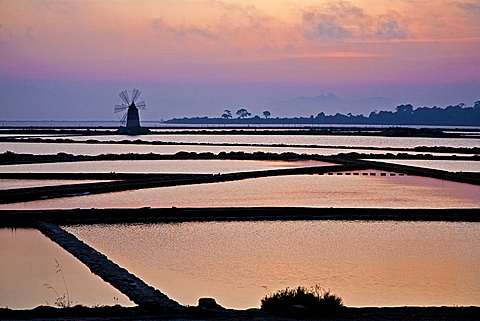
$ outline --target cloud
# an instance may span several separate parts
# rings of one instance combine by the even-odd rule
[[[184,21],[180,23],[170,20],[166,17],[155,18],[151,22],[151,26],[158,39],[176,40],[169,45],[179,48],[184,45],[192,46],[192,43],[196,44],[196,54],[205,51],[212,53],[218,58],[222,57],[233,59],[243,56],[255,55],[261,52],[274,51],[278,49],[279,43],[284,45],[286,37],[281,34],[287,27],[279,26],[278,21],[268,14],[253,5],[244,5],[239,3],[211,0],[205,2],[206,19],[192,20],[188,23]]]
[[[407,38],[408,32],[405,28],[402,28],[399,24],[398,20],[391,17],[386,17],[380,20],[377,25],[375,36],[381,39],[390,40],[399,39],[403,39]]]
[[[77,1],[67,0],[45,0],[41,1],[35,0],[26,0],[22,1],[18,1],[22,3],[27,7],[30,7],[37,11],[47,11],[51,12],[55,14],[68,14],[73,13],[81,7],[77,5]]]
[[[390,11],[386,14],[376,15],[367,14],[364,9],[358,7],[347,1],[330,1],[320,5],[310,7],[302,10],[302,22],[304,29],[303,33],[307,39],[332,40],[352,41],[377,40],[395,40],[407,38],[410,33],[407,27],[405,20],[395,11]]]
[[[473,2],[472,2],[463,3],[459,2],[455,4],[460,8],[472,13],[480,14],[480,2],[477,1],[477,3]]]
[[[284,2],[244,0],[186,0],[182,1],[130,0],[115,1],[7,0],[0,0],[3,11],[0,15],[0,69],[6,74],[29,74],[78,78],[131,78],[135,75],[171,81],[242,79],[281,79],[280,74],[287,79],[316,79],[319,75],[318,70],[349,66],[350,70],[361,63],[382,64],[382,70],[398,63],[403,71],[405,63],[398,59],[430,61],[434,57],[452,57],[464,61],[472,61],[472,57],[477,57],[480,30],[472,16],[478,15],[480,4],[478,0],[393,0],[391,5],[380,0],[346,1],[328,0]]]
[[[215,0],[209,0],[209,5],[219,10],[221,15],[219,16],[221,23],[224,27],[228,27],[230,25],[236,28],[249,29],[253,27],[263,29],[270,22],[274,20],[271,16],[256,7],[252,5],[240,5],[242,4]]]
[[[317,37],[321,38],[336,39],[343,39],[350,36],[350,32],[345,29],[338,21],[335,16],[319,13],[315,13],[311,11],[303,13],[303,19],[306,23],[311,25],[311,30],[307,33],[307,37],[311,38],[315,38]]]
[[[183,25],[176,27],[167,23],[161,18],[155,18],[151,23],[151,25],[157,35],[165,36],[168,35],[180,38],[199,37],[205,39],[210,39],[217,38],[215,32],[206,28],[199,27],[194,25]]]
[[[157,18],[152,21],[152,26],[157,33],[174,35],[182,37],[198,37],[211,39],[215,38],[224,40],[227,38],[242,35],[265,34],[265,30],[270,28],[269,22],[273,21],[273,18],[252,5],[242,5],[238,3],[231,3],[215,0],[205,1],[205,4],[209,9],[213,9],[215,13],[212,20],[215,21],[210,25],[202,25],[193,23],[187,24],[183,21],[181,24],[167,23],[164,17]]]
[[[470,21],[474,23],[475,24],[479,24],[480,20],[480,1],[475,1],[477,2],[457,2],[456,5],[459,8],[466,14]]]

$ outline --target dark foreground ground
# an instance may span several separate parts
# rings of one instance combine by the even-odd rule
[[[345,308],[336,315],[317,317],[313,317],[298,315],[284,316],[272,314],[259,309],[239,310],[209,310],[196,307],[191,307],[177,311],[161,311],[149,310],[137,307],[127,308],[118,306],[108,307],[89,308],[77,306],[72,308],[60,309],[49,307],[40,307],[30,310],[14,310],[0,309],[0,319],[5,320],[238,320],[339,320],[428,320],[480,320],[480,307],[398,307],[376,308]]]

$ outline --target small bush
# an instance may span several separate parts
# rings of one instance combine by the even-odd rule
[[[305,314],[312,315],[328,315],[336,312],[343,307],[343,302],[342,298],[324,289],[318,285],[308,288],[303,286],[293,289],[288,288],[272,293],[267,294],[261,301],[261,308],[267,311],[284,314],[289,314],[293,311],[292,306],[303,306],[305,309]]]

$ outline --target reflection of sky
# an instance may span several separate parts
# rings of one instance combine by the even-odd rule
[[[357,136],[353,135],[344,135],[340,136],[332,135],[251,135],[247,134],[243,135],[229,135],[228,133],[224,135],[191,135],[185,134],[151,135],[141,136],[141,140],[150,141],[193,143],[222,143],[255,144],[319,145],[320,146],[341,146],[364,147],[388,147],[411,148],[421,146],[430,146],[465,147],[471,148],[479,146],[479,139],[457,138],[408,137]],[[104,136],[96,136],[95,139],[102,141],[110,141],[135,140],[140,138],[136,137],[117,135],[106,135]],[[93,138],[88,136],[70,136],[69,139],[80,141],[85,141]]]
[[[0,179],[0,190],[4,189],[21,188],[37,187],[44,186],[49,186],[69,184],[77,184],[90,183],[101,182],[103,181],[83,180],[49,180],[51,179],[43,180],[37,180],[15,179]]]
[[[379,160],[383,162],[413,166],[443,170],[447,171],[460,172],[480,172],[480,161],[470,161],[448,160]]]
[[[104,161],[53,163],[21,164],[17,165],[11,165],[0,167],[0,172],[9,173],[39,172],[42,173],[107,173],[111,172],[124,173],[199,173],[206,174],[227,173],[275,169],[282,169],[294,167],[306,167],[332,165],[336,164],[310,160],[298,161],[267,161],[245,160],[186,160],[145,160],[123,161]]]
[[[183,115],[175,109],[188,107],[182,110],[184,115],[219,115],[224,108],[256,107],[260,116],[265,103],[302,96],[313,97],[331,92],[351,100],[379,96],[391,96],[403,102],[444,106],[461,102],[472,104],[478,91],[479,38],[479,3],[471,0],[448,1],[364,0],[351,1],[307,0],[284,2],[266,0],[226,1],[158,1],[152,0],[90,1],[2,0],[0,40],[1,45],[0,66],[2,73],[2,100],[9,102],[2,112],[9,119],[87,119],[112,119],[110,98],[122,89],[138,86],[147,91],[148,102],[157,109],[154,120]]]
[[[18,229],[0,228],[0,306],[15,309],[31,309],[44,304],[48,301],[49,305],[54,306],[56,296],[53,290],[48,288],[43,284],[49,284],[54,287],[60,296],[65,293],[65,286],[62,282],[62,275],[57,272],[55,258],[60,265],[73,305],[80,304],[88,306],[101,305],[114,305],[117,297],[119,304],[130,306],[134,305],[127,297],[92,273],[89,269],[70,254],[35,229]]]
[[[267,153],[278,153],[291,152],[299,154],[309,154],[332,155],[340,153],[349,153],[354,152],[368,154],[402,153],[415,154],[425,154],[417,152],[379,150],[355,149],[327,148],[282,147],[246,146],[223,146],[201,145],[177,145],[173,144],[165,145],[104,144],[71,144],[57,143],[53,144],[47,143],[37,143],[33,144],[21,143],[2,143],[0,146],[0,154],[9,151],[16,153],[26,153],[42,155],[45,154],[56,154],[60,152],[76,155],[124,154],[131,153],[135,153],[144,154],[148,153],[167,154],[175,154],[181,151],[202,153],[200,152],[209,152],[217,154],[221,152],[229,152],[234,151],[238,152],[253,153],[259,151]],[[450,155],[445,153],[428,153],[434,155]],[[461,155],[473,156],[473,154],[463,154]],[[339,143],[347,144],[348,142],[344,141]]]
[[[137,224],[74,226],[66,228],[84,241],[98,249],[119,264],[183,304],[196,305],[199,297],[213,297],[222,305],[234,308],[258,307],[267,289],[273,292],[286,287],[309,286],[317,283],[341,296],[347,306],[445,306],[454,303],[458,305],[478,305],[480,301],[479,291],[480,255],[477,245],[480,224],[459,222],[390,222],[326,221],[263,221],[259,222],[212,222],[169,224]]]
[[[157,207],[258,207],[266,206],[297,207],[377,208],[480,208],[480,186],[472,185],[413,176],[380,176],[381,172],[372,170],[367,173],[376,173],[376,176],[353,175],[303,175],[270,177],[218,183],[156,188],[122,192],[51,199],[21,203],[0,205],[0,209],[43,209],[60,208],[64,209],[75,208],[138,208],[146,206]]]

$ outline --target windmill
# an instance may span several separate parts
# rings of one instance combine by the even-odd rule
[[[150,131],[146,128],[142,128],[140,125],[139,114],[139,110],[146,110],[146,105],[144,100],[137,101],[141,96],[141,91],[134,88],[130,95],[127,89],[119,93],[121,100],[120,104],[115,105],[114,112],[117,114],[124,113],[121,117],[121,125],[117,132],[131,134],[133,135],[147,133]]]

